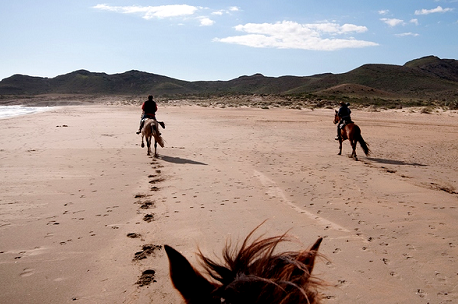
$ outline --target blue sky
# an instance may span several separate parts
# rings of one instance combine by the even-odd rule
[[[53,77],[81,69],[112,74],[133,70],[138,70],[190,81],[203,80],[226,80],[257,73],[275,77],[286,75],[307,76],[323,73],[344,73],[367,63],[403,64],[412,59],[432,55],[442,58],[458,59],[458,0],[386,0],[382,1],[360,0],[231,0],[209,1],[188,0],[176,1],[130,0],[15,0],[0,2],[0,79],[16,74],[46,77]]]

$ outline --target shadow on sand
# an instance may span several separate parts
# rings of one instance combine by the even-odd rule
[[[178,157],[164,156],[162,154],[161,159],[167,162],[179,164],[186,164],[203,165],[208,165],[208,164],[191,160]]]
[[[423,164],[417,163],[410,163],[402,161],[386,159],[376,158],[368,157],[367,159],[371,161],[383,164],[396,165],[416,166],[428,166]]]

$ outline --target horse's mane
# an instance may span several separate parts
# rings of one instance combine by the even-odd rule
[[[200,250],[199,255],[202,265],[210,276],[220,284],[214,292],[214,296],[221,297],[227,303],[306,303],[311,304],[320,302],[318,289],[323,283],[311,275],[317,251],[322,239],[318,239],[310,250],[275,253],[278,244],[289,240],[286,234],[267,238],[261,236],[250,241],[255,228],[245,239],[239,248],[228,243],[223,250],[223,263],[219,263],[204,256]]]

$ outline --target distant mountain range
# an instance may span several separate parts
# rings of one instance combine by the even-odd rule
[[[3,98],[7,96],[53,94],[131,95],[143,95],[152,94],[163,97],[190,96],[212,96],[258,94],[262,95],[269,94],[274,95],[336,97],[376,99],[415,98],[426,100],[458,101],[458,61],[453,59],[443,59],[433,56],[428,56],[410,61],[401,66],[384,64],[366,64],[348,72],[340,74],[329,73],[310,76],[294,76],[268,77],[258,74],[243,76],[227,81],[185,81],[159,75],[134,70],[118,74],[95,73],[84,70],[80,70],[52,78],[35,77],[23,75],[14,75],[0,81],[0,94]]]

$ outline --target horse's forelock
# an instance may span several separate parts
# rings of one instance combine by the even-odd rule
[[[203,266],[211,277],[220,283],[219,293],[223,293],[226,288],[234,290],[238,288],[241,293],[250,292],[259,300],[265,295],[282,300],[277,303],[290,303],[302,299],[300,303],[316,303],[317,287],[321,284],[311,276],[314,259],[317,254],[316,249],[312,251],[273,253],[278,244],[284,241],[288,241],[286,234],[280,236],[265,238],[260,237],[251,242],[252,231],[247,237],[239,248],[227,244],[223,251],[223,263],[216,262],[206,257],[200,252],[200,256]]]

